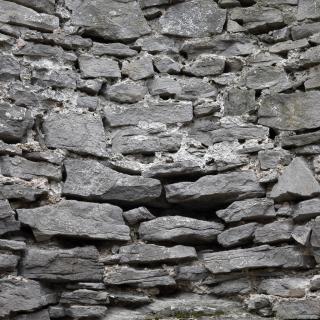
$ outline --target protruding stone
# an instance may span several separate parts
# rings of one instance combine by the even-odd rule
[[[314,199],[306,200],[298,203],[294,209],[294,213],[293,216],[294,220],[298,221],[309,220],[316,217],[320,215],[320,201],[319,197]]]
[[[139,207],[134,209],[123,212],[123,216],[129,225],[135,225],[141,222],[148,221],[154,219],[155,217],[147,208],[143,207]]]
[[[107,96],[110,100],[115,101],[121,103],[135,103],[143,99],[144,97],[147,93],[147,89],[146,87],[132,81],[124,81],[115,84],[107,88]]]
[[[267,224],[266,225],[257,227],[254,234],[255,238],[255,242],[263,244],[268,243],[275,243],[279,242],[288,241],[291,239],[291,234],[293,229],[293,225],[292,220],[288,219],[288,220],[277,221]]]
[[[128,76],[130,79],[135,80],[140,80],[152,77],[154,75],[154,71],[153,66],[152,57],[148,55],[137,58],[132,59],[134,60],[126,61],[124,62],[122,68],[122,73]]]
[[[8,201],[9,200],[0,200],[0,235],[6,234],[6,233],[19,230],[20,228],[20,222],[16,221],[14,216],[14,212],[11,207]]]
[[[214,55],[210,55],[206,54],[208,55],[201,55],[195,60],[191,62],[184,66],[183,70],[186,74],[190,74],[190,75],[199,77],[210,76],[214,76],[223,73],[225,66],[225,60],[221,58]]]
[[[112,79],[121,77],[120,70],[118,62],[109,58],[103,57],[99,58],[88,56],[83,55],[79,57],[79,64],[82,76],[85,78],[90,78],[103,77]]]

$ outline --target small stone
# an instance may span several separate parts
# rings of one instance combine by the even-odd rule
[[[124,44],[120,43],[104,43],[94,42],[92,48],[90,49],[90,53],[94,55],[100,56],[105,55],[109,55],[122,58],[131,57],[137,55],[137,51],[136,51],[132,49],[128,46]]]
[[[258,156],[258,158],[260,163],[260,167],[262,170],[273,169],[277,168],[280,165],[287,165],[291,162],[292,156],[287,150],[280,149],[278,150],[274,149],[272,150],[267,150],[259,151]]]
[[[154,75],[153,62],[151,56],[146,55],[129,61],[125,61],[123,64],[122,68],[122,72],[123,74],[128,76],[130,79],[135,80],[140,80],[152,77]]]
[[[308,246],[312,229],[307,225],[297,225],[299,226],[295,226],[292,232],[292,238],[298,243],[304,246]]]
[[[219,297],[222,296],[239,295],[243,295],[248,294],[251,290],[251,284],[249,279],[243,278],[244,279],[240,279],[225,281],[221,283],[216,285],[211,289],[210,288],[210,293]]]
[[[174,79],[167,77],[159,77],[148,81],[147,84],[149,91],[151,95],[158,95],[163,98],[166,98],[173,97],[177,94],[181,93],[181,87],[179,83],[179,82]]]
[[[255,109],[255,91],[253,90],[249,90],[234,88],[232,88],[228,90],[224,103],[225,103],[224,108],[224,115],[229,116],[239,116],[253,112]]]
[[[194,76],[200,77],[209,76],[213,76],[218,75],[224,72],[225,64],[225,60],[221,58],[214,55],[210,55],[206,54],[208,55],[201,55],[197,57],[197,59],[189,63],[183,67],[183,71],[187,74]]]
[[[152,36],[148,36],[141,38],[140,38],[135,42],[134,47],[144,51],[146,51],[153,54],[164,52],[171,53],[178,53],[178,48],[173,39],[162,35],[150,35]]]
[[[93,290],[85,289],[77,289],[79,290],[63,292],[60,299],[60,303],[64,305],[76,304],[93,305],[105,305],[109,303],[109,297],[107,292]]]
[[[139,207],[134,209],[133,209],[123,212],[123,216],[126,221],[130,226],[138,224],[142,222],[151,220],[155,218],[155,217],[147,208],[143,207]]]
[[[293,216],[294,220],[299,221],[309,220],[315,218],[320,215],[320,201],[319,197],[314,199],[306,200],[298,203],[295,207]]]
[[[313,19],[315,20],[320,18],[320,11],[319,4],[318,0],[305,0],[303,1],[299,1],[298,7],[297,18],[298,20]]]
[[[177,74],[179,73],[181,69],[181,65],[177,62],[171,58],[167,56],[156,56],[153,58],[155,67],[160,73]]]
[[[17,79],[17,81],[20,77],[21,68],[20,67],[19,61],[13,57],[9,55],[0,54],[0,80],[8,80],[13,79],[11,80]]]

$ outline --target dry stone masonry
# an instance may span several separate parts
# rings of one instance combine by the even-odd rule
[[[251,320],[276,319],[281,320],[320,319],[320,0],[0,0],[0,320]]]

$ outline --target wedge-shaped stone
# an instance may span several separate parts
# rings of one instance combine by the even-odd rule
[[[178,263],[182,261],[192,260],[197,258],[197,255],[195,249],[187,246],[179,245],[172,247],[168,247],[160,246],[152,244],[131,244],[133,245],[122,246],[119,251],[120,259],[120,263],[137,264],[141,264],[164,263]]]
[[[65,166],[67,174],[67,179],[63,188],[63,194],[69,196],[74,196],[89,200],[108,201],[116,201],[130,203],[147,203],[160,197],[161,193],[161,185],[159,181],[155,179],[129,175],[117,172],[94,160],[82,160],[70,159],[65,161]]]
[[[320,92],[314,91],[308,92],[299,92],[288,94],[281,94],[269,95],[263,98],[258,112],[259,122],[261,124],[275,129],[286,130],[297,130],[318,128],[320,119],[320,106],[319,102],[320,96]]]
[[[137,224],[141,222],[148,221],[154,219],[155,217],[147,208],[143,207],[139,207],[134,209],[126,211],[123,214],[123,216],[126,221],[130,226],[133,225]]]
[[[16,221],[14,215],[14,213],[8,201],[9,200],[0,200],[0,235],[2,235],[8,232],[16,231],[20,229],[20,222]]]
[[[221,223],[205,221],[186,217],[178,216],[164,216],[166,217],[161,217],[142,223],[139,228],[139,235],[141,239],[153,242],[171,242],[184,244],[189,243],[202,243],[211,242],[216,239],[217,235],[221,233],[224,227]]]
[[[246,269],[265,268],[271,267],[288,268],[307,268],[312,267],[312,260],[300,249],[294,246],[272,247],[268,245],[261,246],[247,249],[238,249],[220,252],[208,253],[203,253],[203,259],[206,267],[213,273],[223,273]]]
[[[105,269],[104,280],[105,285],[125,285],[137,287],[142,288],[152,288],[160,286],[161,287],[175,286],[175,281],[169,274],[166,270],[160,269],[136,269],[129,267],[124,266],[115,268],[111,267],[108,267]]]
[[[298,221],[309,220],[316,217],[320,215],[320,201],[319,197],[314,199],[306,200],[299,203],[295,207],[293,216],[294,220]]]
[[[63,200],[56,204],[30,209],[17,209],[19,221],[31,227],[35,236],[38,241],[46,240],[56,235],[67,236],[81,238],[113,240],[122,240],[126,241],[130,240],[129,227],[125,225],[122,215],[122,211],[119,207],[108,204],[100,204],[70,200]]]
[[[89,3],[85,0],[78,1],[72,0],[73,1],[68,1],[70,9],[72,10],[71,23],[76,26],[84,27],[85,33],[92,36],[96,36],[108,40],[132,40],[149,33],[151,31],[137,1],[124,1],[110,0],[106,1],[102,0],[96,0]]]
[[[272,199],[273,198],[278,201],[283,201],[302,198],[306,198],[315,196],[320,193],[320,187],[312,172],[306,163],[302,158],[294,158],[290,164],[290,165],[285,168],[281,176],[279,177],[278,182],[273,188],[270,195]]]
[[[160,18],[161,32],[164,34],[186,37],[201,37],[213,34],[221,33],[226,19],[226,10],[220,9],[216,3],[209,0],[204,0],[196,1],[195,0],[177,4],[169,8],[164,15]]]
[[[105,135],[102,121],[100,116],[89,113],[84,114],[80,114],[73,112],[64,114],[62,113],[52,113],[47,116],[44,121],[43,128],[45,135],[45,141],[47,146],[51,148],[60,148],[69,150],[75,152],[100,156],[105,155],[106,144],[105,139]]]
[[[21,278],[2,278],[0,281],[0,317],[5,319],[9,319],[9,316],[17,312],[29,312],[46,306],[53,303],[57,303],[57,298],[55,294],[41,286],[38,282]]]
[[[165,186],[167,200],[171,203],[195,204],[213,207],[223,203],[228,203],[247,198],[253,198],[259,196],[263,196],[265,192],[262,186],[258,182],[256,175],[253,171],[243,171],[241,172],[236,172],[224,174],[210,175],[202,177],[194,182],[181,182]]]
[[[143,103],[139,103],[132,105],[119,105],[108,103],[104,109],[104,113],[107,120],[111,127],[131,125],[136,125],[140,122],[144,121],[149,123],[158,122],[169,124],[180,122],[190,122],[193,118],[193,110],[191,102],[173,102],[169,101],[153,102],[149,101],[146,107]]]
[[[291,238],[291,234],[293,230],[293,225],[292,220],[288,219],[287,220],[277,221],[267,224],[263,226],[259,226],[255,231],[255,242],[263,244],[268,243],[275,243],[283,241],[289,241]]]
[[[40,13],[38,13],[32,9],[28,8],[12,2],[0,0],[0,22],[6,24],[18,25],[40,30],[41,31],[52,31],[59,28],[59,21],[58,17],[51,15]]]
[[[98,261],[99,257],[97,249],[93,246],[88,246],[84,247],[77,247],[73,249],[47,249],[29,248],[26,253],[22,263],[22,275],[27,278],[53,282],[63,282],[86,281],[98,282],[102,280],[103,270],[103,265]]]

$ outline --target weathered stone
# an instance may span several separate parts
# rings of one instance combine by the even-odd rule
[[[147,82],[148,88],[151,95],[158,95],[163,98],[166,98],[173,97],[177,94],[181,93],[182,89],[179,83],[179,82],[174,79],[167,77],[158,77]]]
[[[73,0],[68,1],[68,5],[72,11],[71,22],[74,26],[84,27],[86,34],[99,37],[108,40],[119,40],[126,41],[135,39],[143,35],[150,33],[150,29],[144,17],[137,1],[131,1],[121,2],[114,0],[106,2],[103,0],[96,0],[89,4],[84,0],[78,1]]]
[[[201,37],[213,34],[221,33],[226,19],[226,11],[219,8],[216,3],[208,0],[194,1],[195,0],[177,4],[169,8],[164,15],[160,18],[161,32],[164,34],[183,37]]]
[[[160,197],[161,191],[161,185],[158,180],[136,176],[132,176],[115,171],[94,160],[82,160],[70,159],[65,161],[65,165],[67,174],[67,179],[62,190],[64,195],[79,197],[83,199],[105,201],[117,201],[131,203],[147,203]]]
[[[87,306],[77,305],[73,305],[66,308],[65,309],[65,315],[72,318],[73,319],[101,319],[106,315],[107,309],[106,307],[102,306]]]
[[[29,312],[46,306],[52,303],[56,303],[57,301],[56,297],[53,293],[46,289],[41,286],[38,282],[21,278],[2,278],[0,281],[0,317],[3,317],[7,319],[11,315],[16,312]]]
[[[168,5],[172,5],[170,4],[178,2],[182,2],[185,0],[139,0],[139,1],[141,8],[146,8],[155,6]]]
[[[13,57],[9,55],[5,55],[1,54],[0,57],[0,80],[2,80],[19,79],[21,70],[20,65],[18,60]]]
[[[147,93],[147,89],[146,87],[136,83],[132,81],[124,81],[115,84],[107,88],[107,96],[110,100],[122,103],[135,103],[143,99],[144,97]]]
[[[255,91],[253,90],[247,90],[235,88],[231,88],[227,93],[224,103],[225,103],[224,108],[224,115],[229,116],[239,116],[248,113],[253,112],[255,109]]]
[[[207,54],[205,55],[201,55],[197,57],[197,59],[187,64],[183,67],[183,71],[187,74],[194,76],[200,77],[207,76],[214,76],[223,73],[225,66],[225,60],[220,57],[215,56],[217,55],[211,55]]]
[[[181,65],[173,59],[171,57],[165,56],[155,56],[153,59],[155,68],[161,73],[175,74],[179,73],[181,69]]]
[[[51,112],[45,119],[43,125],[43,129],[45,136],[45,142],[48,147],[55,148],[60,148],[83,154],[90,154],[100,156],[106,155],[106,148],[105,135],[102,121],[100,116],[91,113],[81,114],[75,112],[65,113],[57,113]]]
[[[313,247],[320,247],[320,221],[319,217],[317,217],[312,225],[312,231],[311,235],[310,242]]]
[[[19,258],[17,255],[4,253],[0,253],[0,272],[4,272],[2,273],[9,272],[14,272],[16,269],[18,264]]]
[[[150,35],[152,36],[147,36],[139,39],[135,41],[134,47],[139,49],[145,51],[155,54],[156,53],[164,52],[173,53],[178,53],[178,49],[176,44],[175,43],[174,39],[161,35]]]
[[[267,150],[259,151],[258,156],[258,157],[260,164],[260,168],[263,170],[269,169],[273,169],[278,167],[278,165],[288,165],[291,161],[292,155],[288,151],[281,149],[274,149],[272,150]]]
[[[85,109],[89,111],[96,111],[100,104],[100,101],[98,97],[92,96],[83,95],[79,95],[77,101],[77,107]]]
[[[142,293],[140,293],[136,291],[131,292],[126,289],[127,290],[110,290],[111,289],[108,290],[111,301],[116,304],[119,305],[131,307],[135,307],[151,303],[153,301],[152,300],[149,296]]]
[[[210,242],[216,239],[217,235],[221,233],[224,227],[221,223],[205,221],[186,217],[178,216],[164,216],[166,217],[161,217],[142,223],[139,228],[139,235],[142,240],[153,242],[159,242],[190,243],[203,243]]]
[[[9,202],[6,200],[0,200],[0,235],[6,234],[6,233],[19,230],[20,228],[20,222],[16,221],[14,216],[14,212],[10,206]]]
[[[290,164],[290,165],[285,168],[281,176],[279,177],[278,182],[273,188],[270,195],[272,199],[273,198],[278,201],[284,201],[292,199],[301,198],[306,198],[315,196],[320,193],[320,188],[319,184],[314,177],[312,172],[302,158],[294,158]]]
[[[179,102],[165,101],[153,102],[149,101],[147,105],[141,104],[119,106],[114,104],[108,103],[104,109],[104,113],[107,120],[111,127],[130,125],[136,125],[140,122],[144,121],[149,123],[158,122],[169,124],[180,122],[188,122],[192,120],[193,116],[193,112],[192,103],[188,102]]]
[[[240,278],[240,279],[224,281],[219,284],[215,285],[212,289],[210,287],[210,294],[212,294],[218,296],[242,295],[248,294],[251,290],[251,284],[249,279],[245,278]]]
[[[125,285],[137,287],[142,288],[153,288],[158,286],[162,287],[175,286],[175,280],[170,276],[168,272],[162,269],[146,269],[140,270],[129,267],[123,266],[115,268],[109,267],[105,268],[104,281],[105,284],[114,286],[117,285]]]
[[[120,263],[125,264],[134,264],[138,265],[142,264],[163,263],[177,263],[190,260],[196,259],[197,255],[195,249],[192,247],[190,247],[179,245],[172,247],[168,247],[160,246],[152,244],[130,244],[132,245],[122,246],[119,251],[120,259]]]
[[[281,145],[284,147],[297,147],[304,146],[309,144],[316,143],[320,142],[320,131],[315,131],[315,132],[296,135],[285,135],[281,137]]]
[[[72,249],[48,249],[28,248],[28,249],[22,263],[22,275],[27,278],[53,282],[96,281],[101,281],[103,272],[103,265],[98,261],[99,255],[97,249],[93,246],[88,246],[84,247],[79,247]]]
[[[176,281],[199,281],[205,279],[208,275],[208,270],[201,264],[194,264],[192,265],[180,265],[175,268],[176,275],[175,277]]]
[[[298,21],[299,20],[310,19],[315,19],[315,20],[320,18],[320,14],[319,1],[317,0],[306,0],[302,1],[299,1],[297,16]]]
[[[46,308],[45,310],[43,310],[35,312],[22,315],[19,315],[12,319],[15,320],[50,320],[49,312]]]
[[[292,26],[291,31],[292,36],[293,40],[296,40],[306,38],[310,36],[319,32],[320,32],[320,22],[314,22],[316,23],[311,23],[294,26]]]
[[[70,200],[63,200],[56,204],[30,209],[17,209],[19,221],[31,227],[35,236],[38,241],[45,240],[57,235],[67,236],[81,238],[113,240],[130,240],[129,229],[125,224],[122,215],[122,211],[119,207],[107,204],[98,204],[86,202]]]
[[[314,275],[310,281],[310,290],[313,291],[318,291],[320,288],[320,277],[319,275],[315,275],[315,277]]]
[[[103,55],[109,55],[122,58],[135,56],[138,52],[126,45],[121,43],[102,43],[94,42],[92,48],[91,47],[90,52],[91,54],[100,56]]]
[[[283,42],[278,43],[273,45],[269,48],[269,51],[272,53],[282,53],[287,52],[287,51],[296,49],[305,48],[309,46],[309,44],[307,40],[305,39],[300,39],[302,40],[298,40],[294,41],[290,40]]]
[[[91,305],[105,305],[109,303],[109,299],[108,294],[107,292],[84,289],[77,289],[79,290],[63,292],[60,299],[60,303],[63,304],[68,305],[72,304]]]
[[[77,82],[77,88],[81,91],[85,92],[89,94],[98,94],[102,86],[103,81],[101,80],[103,79],[78,79]]]
[[[299,92],[288,94],[276,94],[271,96],[269,95],[262,99],[258,114],[260,124],[273,128],[283,130],[290,130],[311,129],[319,127],[319,117],[320,113],[319,110],[320,106],[318,102],[320,98],[320,93],[316,91],[311,91],[304,93]]]
[[[220,252],[207,253],[203,253],[203,259],[206,267],[213,273],[221,273],[230,272],[238,270],[274,267],[287,268],[308,268],[312,266],[312,260],[300,249],[294,246],[272,247],[268,245],[262,245],[262,246],[246,249],[238,249]]]
[[[133,80],[140,80],[152,77],[154,74],[153,64],[151,56],[146,55],[141,57],[135,58],[129,62],[127,61],[124,62],[122,68],[122,73],[127,76]]]
[[[264,189],[259,184],[253,171],[244,171],[242,172],[237,172],[225,174],[213,175],[205,176],[194,182],[183,182],[167,185],[165,187],[167,200],[171,203],[178,203],[190,205],[193,204],[209,206],[213,207],[223,203],[228,203],[247,198],[251,198],[265,194]]]
[[[79,57],[79,64],[81,73],[84,78],[94,78],[99,77],[112,78],[110,79],[116,78],[120,78],[121,76],[119,67],[118,62],[109,58],[102,57],[98,58],[95,57],[83,55]]]
[[[310,226],[306,225],[298,225],[296,226],[295,226],[292,232],[292,238],[298,243],[304,246],[308,246],[312,229],[311,228]]]
[[[135,225],[142,222],[151,220],[155,218],[155,217],[147,208],[143,207],[139,207],[134,209],[123,212],[123,216],[126,221],[129,225]]]
[[[297,221],[309,220],[316,217],[320,215],[320,199],[316,198],[315,199],[311,199],[309,200],[303,201],[297,204],[294,210],[293,218]]]

